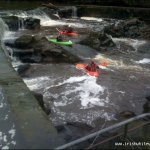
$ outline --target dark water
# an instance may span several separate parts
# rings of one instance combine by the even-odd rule
[[[16,1],[6,0],[1,0],[0,3],[0,10],[26,10],[35,8],[41,6],[44,2],[48,2],[46,1],[23,1],[25,0],[18,1],[20,0]]]

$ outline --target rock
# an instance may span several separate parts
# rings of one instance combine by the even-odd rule
[[[32,30],[39,29],[40,29],[40,19],[29,17],[27,18],[25,18],[24,23],[24,28]]]
[[[131,111],[124,111],[119,113],[121,117],[126,118],[134,117],[135,115],[135,113]]]
[[[12,47],[16,47],[15,44],[16,39],[15,38],[13,39],[6,39],[4,42],[6,46]]]
[[[104,28],[104,33],[106,33],[112,35],[114,37],[124,37],[135,38],[140,37],[142,36],[141,32],[143,29],[144,27],[145,29],[146,25],[143,21],[139,21],[141,20],[134,18],[136,19],[131,19],[122,21],[117,24],[111,25]]]
[[[97,33],[93,32],[89,34],[88,37],[81,41],[80,44],[88,45],[89,46],[99,51],[100,51],[113,48],[114,46],[115,48],[115,43],[114,43],[109,35],[102,33]]]
[[[17,70],[18,74],[21,76],[23,76],[25,74],[25,70],[26,71],[30,68],[30,64],[23,64],[19,66]]]
[[[129,28],[129,27],[133,26],[137,26],[138,24],[138,26],[143,24],[144,23],[139,20],[140,19],[135,18],[134,19],[130,19],[125,21],[124,24],[124,26]]]
[[[45,107],[45,105],[43,99],[43,95],[35,92],[36,91],[32,91],[33,94],[37,100],[39,104],[46,114],[49,115],[51,111],[50,108],[49,106],[49,108]]]
[[[43,63],[41,62],[47,63],[54,62],[58,63],[62,62],[71,63],[75,63],[81,60],[79,58],[70,52],[66,50],[63,47],[52,43],[47,40],[46,37],[35,36],[25,35],[20,36],[22,37],[17,38],[14,42],[10,42],[9,44],[8,40],[6,44],[12,47],[15,47],[15,49],[13,49],[14,53],[13,52],[14,56],[18,57],[22,62],[27,63]]]
[[[3,16],[2,18],[7,25],[8,25],[9,29],[10,30],[14,31],[18,30],[19,26],[19,18],[16,16]]]
[[[68,18],[72,17],[72,8],[64,8],[63,10],[63,8],[59,10],[58,13],[61,18]]]
[[[20,48],[24,48],[22,49],[27,48],[31,48],[31,44],[33,41],[33,37],[30,35],[22,35],[22,36],[16,39],[14,43],[14,47]]]

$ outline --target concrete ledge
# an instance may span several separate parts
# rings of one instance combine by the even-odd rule
[[[50,149],[54,148],[65,143],[64,142],[61,138],[60,139],[55,128],[50,121],[39,105],[37,101],[31,93],[23,81],[18,75],[12,67],[10,63],[4,53],[2,49],[0,49],[0,87],[2,90],[0,91],[3,96],[3,104],[4,102],[7,104],[7,108],[6,108],[1,111],[5,111],[9,112],[9,117],[6,118],[8,119],[1,118],[0,123],[0,128],[1,136],[3,132],[4,133],[8,132],[8,127],[12,123],[12,121],[15,126],[16,133],[15,138],[16,142],[13,146],[8,143],[12,142],[11,140],[7,139],[7,144],[6,142],[0,143],[1,148],[6,146],[6,145],[10,148],[19,148],[24,149],[22,148],[39,149],[46,149],[44,148]],[[7,116],[6,112],[4,116]]]

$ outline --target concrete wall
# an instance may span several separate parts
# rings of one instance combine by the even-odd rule
[[[9,148],[14,149],[52,149],[64,143],[62,139],[60,138],[59,137],[55,128],[52,124],[47,115],[46,115],[38,104],[37,100],[35,98],[31,93],[21,78],[16,72],[11,65],[11,64],[8,58],[5,54],[2,48],[0,46],[0,82],[1,96],[3,93],[3,101],[0,101],[4,109],[0,109],[1,113],[1,115],[5,113],[7,117],[6,119],[1,117],[0,122],[0,132],[4,134],[5,136],[11,130],[10,123],[12,123],[15,128],[16,132],[14,136],[16,143],[16,145],[11,146],[12,139],[7,139],[7,144],[4,140],[1,146],[0,144],[0,148],[1,150],[3,146],[9,146]],[[4,107],[7,105],[9,107]]]

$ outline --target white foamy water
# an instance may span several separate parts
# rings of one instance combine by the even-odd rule
[[[140,46],[146,43],[146,41],[144,40],[140,40],[128,38],[113,38],[112,36],[112,40],[114,41],[114,44],[115,42],[118,46],[119,42],[123,42],[133,47],[133,49],[134,47],[136,51],[139,47]]]
[[[81,17],[81,19],[86,20],[93,21],[102,22],[104,20],[101,18],[89,17]]]
[[[115,60],[108,58],[101,54],[99,54],[95,56],[95,60],[99,61],[100,62],[107,62],[108,64],[107,68],[106,66],[107,69],[105,70],[115,71],[111,69],[110,68],[110,67],[117,68],[117,69],[121,69],[134,70],[143,71],[143,68],[141,66],[133,65],[134,64],[129,65],[125,64],[122,60]],[[99,67],[103,69],[104,68],[106,67]]]
[[[3,40],[8,40],[6,39],[13,40],[17,38],[18,37],[15,37],[16,32],[12,31],[6,31],[4,35]]]
[[[88,76],[82,76],[80,77],[71,77],[63,82],[56,85],[51,86],[47,88],[47,92],[45,92],[44,96],[52,95],[57,99],[62,99],[59,101],[55,101],[54,104],[56,106],[64,106],[72,103],[78,100],[81,102],[81,109],[84,109],[92,107],[95,105],[100,106],[104,106],[106,101],[99,96],[104,94],[105,87],[102,86],[97,84],[96,82],[96,78]],[[59,86],[64,86],[63,90],[59,95],[53,94],[49,92],[50,89],[56,87],[61,87]],[[69,97],[71,98],[66,98]],[[71,96],[72,94],[72,98]]]
[[[137,61],[136,62],[136,63],[141,64],[150,64],[150,59],[148,58],[144,58],[144,59]]]
[[[56,26],[60,25],[58,26],[69,25],[73,25],[71,26],[80,28],[86,26],[80,23],[69,23],[65,21],[67,20],[53,20],[45,13],[41,11],[39,12],[41,13],[31,13],[31,14],[26,12],[22,12],[15,14],[17,16],[21,18],[25,18],[30,17],[40,19],[40,22],[41,26]]]
[[[30,90],[35,90],[40,89],[46,86],[48,83],[47,82],[51,79],[47,76],[42,76],[44,77],[30,78],[31,79],[24,78],[24,82],[26,83]]]

